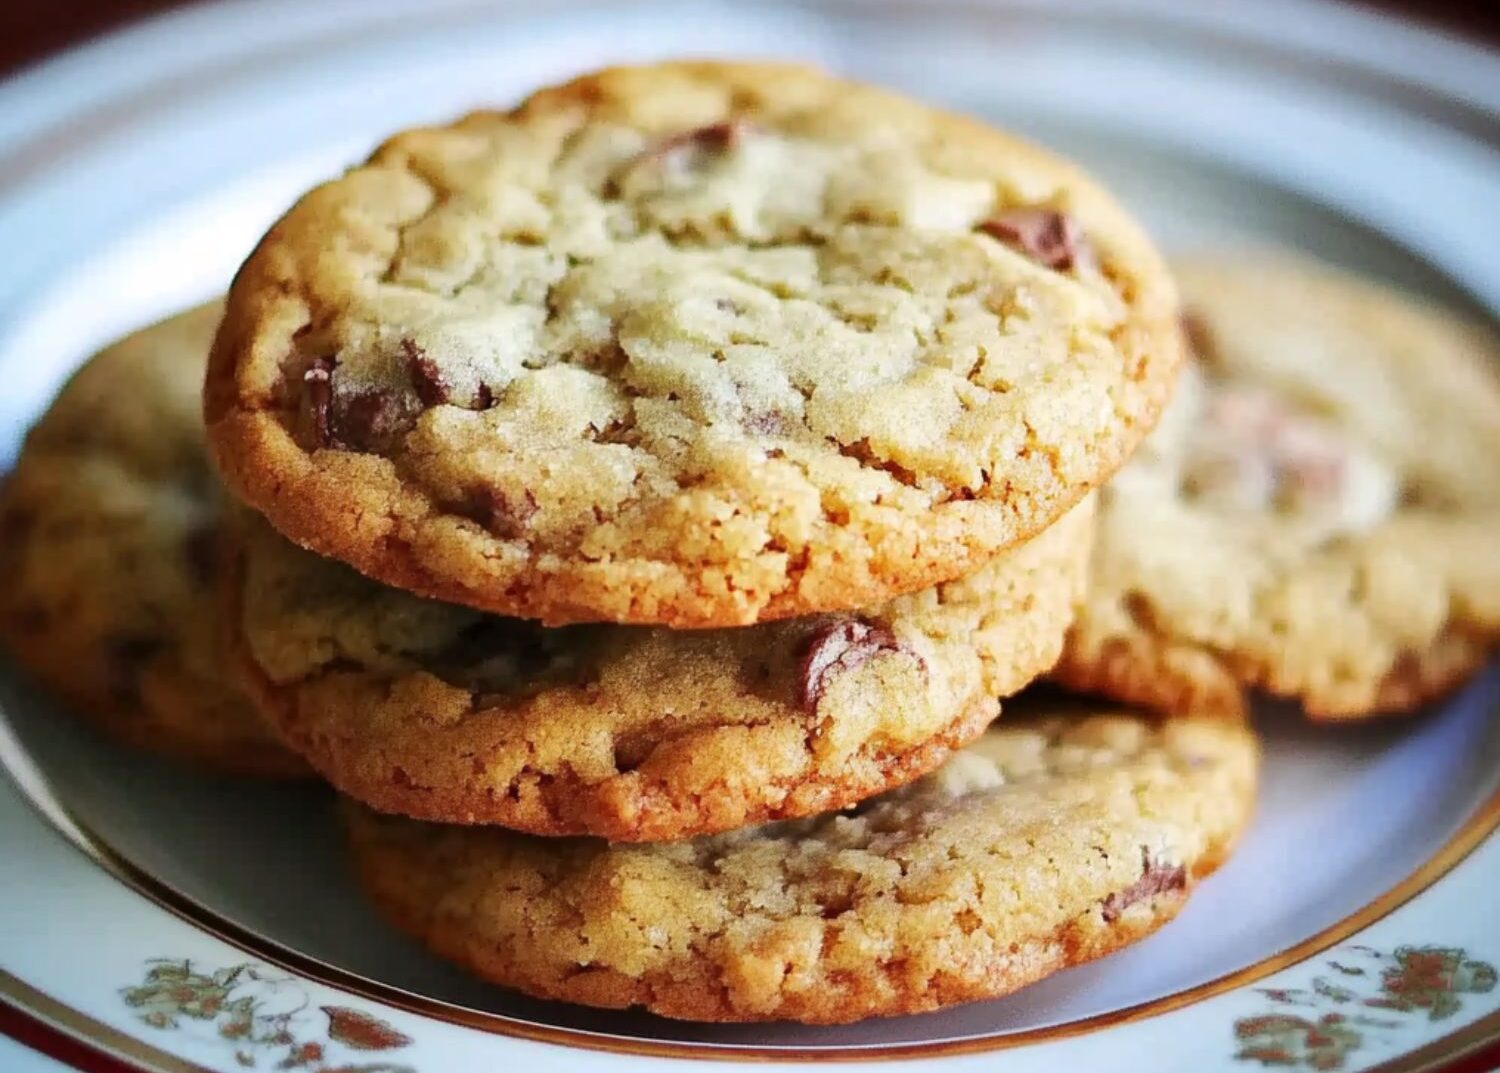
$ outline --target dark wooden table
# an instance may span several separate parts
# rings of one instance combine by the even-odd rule
[[[123,24],[167,10],[190,5],[194,0],[0,0],[0,75]],[[1392,12],[1458,34],[1482,40],[1492,46],[1500,47],[1500,4],[1492,0],[1360,0],[1359,5]],[[1187,4],[1198,0],[1181,0]]]

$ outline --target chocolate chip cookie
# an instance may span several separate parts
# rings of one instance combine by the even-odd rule
[[[1151,244],[1108,194],[1065,162],[978,123],[799,67],[689,63],[605,71],[538,94],[512,112],[491,112],[393,137],[364,165],[307,195],[271,230],[237,276],[204,393],[210,440],[228,483],[291,539],[400,589],[555,626],[594,621],[712,628],[870,606],[971,572],[996,553],[1044,529],[1119,465],[1155,420],[1179,360],[1174,286]]]
[[[84,718],[129,744],[178,756],[213,769],[261,775],[308,774],[305,764],[282,747],[246,701],[227,683],[219,653],[214,575],[221,494],[205,453],[198,401],[207,351],[221,309],[216,302],[165,321],[107,348],[76,373],[28,436],[15,468],[0,490],[0,639],[19,662]]]
[[[1483,662],[1500,636],[1500,558],[1493,553],[1500,522],[1500,346],[1486,330],[1400,294],[1285,255],[1186,262],[1177,266],[1200,370],[1189,374],[1157,432],[1104,493],[1091,588],[1056,676],[1068,685],[1167,710],[1243,709],[1250,688],[1299,699],[1313,717],[1332,719],[1411,709],[1453,687]]]
[[[842,807],[931,770],[993,720],[999,703],[1053,665],[1082,589],[1092,527],[1090,498],[1040,535],[962,579],[911,594],[858,614],[825,615],[734,629],[695,631],[599,624],[552,627],[432,601],[381,586],[344,565],[296,548],[258,518],[247,519],[228,618],[249,690],[289,743],[343,792],[383,810],[454,823],[492,823],[542,834],[592,834],[623,842],[677,838]]]
[[[664,1016],[709,1021],[793,1020],[827,1024],[916,1012],[1007,993],[1061,969],[1108,954],[1149,934],[1176,914],[1197,882],[1220,865],[1249,818],[1256,779],[1258,745],[1242,721],[1192,718],[1158,721],[1118,711],[1053,706],[1031,716],[1007,716],[933,774],[847,811],[665,845],[613,846],[594,839],[545,840],[503,831],[424,824],[348,806],[349,832],[362,883],[386,916],[443,956],[492,981],[542,997],[605,1007],[642,1006]]]

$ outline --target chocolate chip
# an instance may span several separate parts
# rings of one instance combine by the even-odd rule
[[[979,224],[978,229],[1048,268],[1065,271],[1092,259],[1091,248],[1079,225],[1068,215],[1051,210],[1031,208],[1019,208],[1002,211]]]
[[[215,526],[209,524],[196,527],[186,534],[183,545],[183,555],[190,572],[199,585],[206,587],[212,583],[216,570],[218,555],[218,533]]]
[[[333,433],[334,445],[363,450],[380,448],[409,427],[415,415],[413,400],[403,393],[387,389],[368,389],[353,394],[339,401],[334,408]]]
[[[616,770],[622,773],[629,773],[641,767],[662,742],[663,727],[658,726],[648,726],[637,730],[623,732],[615,740],[613,744],[614,763]]]
[[[685,152],[722,153],[739,145],[750,130],[750,124],[742,120],[727,120],[674,134],[660,141],[644,155],[644,159],[662,159]]]
[[[438,366],[411,338],[403,338],[400,345],[405,356],[409,375],[418,398],[424,406],[433,407],[449,402],[452,387]]]
[[[513,539],[520,536],[538,509],[536,499],[530,490],[524,490],[520,496],[510,496],[491,485],[479,485],[470,489],[466,500],[461,506],[461,513],[477,522],[493,534],[505,539]]]
[[[664,168],[685,169],[700,157],[723,153],[737,146],[754,127],[747,120],[731,119],[676,133],[663,138],[631,161],[629,167],[653,163]],[[606,196],[617,196],[620,192],[620,176],[614,176],[605,184]]]
[[[925,671],[925,663],[900,641],[887,627],[854,619],[849,619],[824,625],[804,639],[799,649],[800,664],[797,685],[797,699],[800,706],[809,713],[814,712],[823,694],[833,678],[853,670],[883,652],[906,652],[916,658]]]
[[[858,461],[865,467],[882,471],[890,475],[898,481],[911,487],[921,487],[921,479],[916,472],[891,459],[883,458],[867,436],[850,444],[837,445],[840,454]]]
[[[334,436],[332,416],[333,389],[332,378],[337,363],[335,358],[321,357],[313,360],[303,375],[304,390],[303,401],[314,445],[318,447],[329,447],[334,445]]]
[[[611,339],[601,345],[579,355],[578,359],[582,365],[592,371],[607,377],[622,369],[629,360],[629,356],[617,339]]]
[[[1113,923],[1128,907],[1162,893],[1184,890],[1188,881],[1185,867],[1155,860],[1143,848],[1143,873],[1135,882],[1123,890],[1111,895],[1103,902],[1101,912],[1106,923]]]
[[[715,151],[724,151],[734,147],[740,143],[749,131],[750,125],[742,120],[728,120],[702,127],[677,136],[680,142],[697,146]]]
[[[408,429],[418,413],[418,400],[407,392],[384,388],[372,388],[351,392],[335,392],[334,376],[338,366],[337,358],[321,357],[313,360],[303,375],[304,388],[303,405],[304,427],[313,446],[345,450],[377,450],[387,446],[392,438]]]
[[[481,382],[476,392],[475,401],[476,409],[485,410],[492,408],[495,404],[495,398],[492,390],[489,385]]]

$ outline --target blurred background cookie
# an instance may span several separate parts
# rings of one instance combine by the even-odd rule
[[[1500,558],[1494,551],[1500,513],[1500,346],[1489,332],[1403,294],[1292,257],[1253,254],[1176,263],[1195,361],[1160,427],[1103,494],[1091,586],[1055,677],[1064,684],[1167,710],[1241,710],[1251,688],[1298,699],[1315,718],[1350,718],[1411,709],[1455,686],[1481,666],[1500,634]]]
[[[224,673],[215,590],[222,494],[204,451],[199,399],[204,365],[221,306],[214,302],[142,330],[101,352],[75,374],[28,436],[17,464],[0,489],[0,638],[15,658],[77,714],[124,742],[227,772],[271,776],[310,775],[302,761],[284,748]]]

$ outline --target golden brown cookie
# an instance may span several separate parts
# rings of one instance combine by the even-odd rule
[[[1190,372],[1158,430],[1104,493],[1091,587],[1055,676],[1066,685],[1169,711],[1243,710],[1249,688],[1299,699],[1314,718],[1352,718],[1413,708],[1453,687],[1482,664],[1500,636],[1500,558],[1493,549],[1500,524],[1500,346],[1487,331],[1403,295],[1282,254],[1185,262],[1177,266],[1202,373]]]
[[[211,442],[228,483],[293,540],[407,591],[554,625],[596,621],[708,628],[865,607],[972,572],[996,553],[1044,529],[1117,467],[1155,420],[1179,360],[1174,289],[1157,253],[1110,196],[1067,164],[979,123],[799,67],[698,63],[606,71],[538,94],[518,108],[395,136],[364,165],[307,195],[271,230],[237,276],[204,397]]]
[[[0,638],[18,661],[87,720],[129,744],[177,756],[214,770],[270,776],[309,774],[302,761],[282,746],[227,679],[219,653],[214,575],[221,493],[205,454],[198,401],[206,356],[221,305],[212,303],[144,329],[100,353],[75,374],[31,433],[0,494]]]
[[[596,624],[554,628],[422,599],[372,582],[343,565],[298,549],[257,518],[245,522],[241,579],[230,596],[229,622],[250,689],[287,741],[343,792],[381,809],[444,822],[493,823],[543,834],[591,834],[622,841],[676,838],[838,808],[916,777],[979,734],[998,711],[997,698],[1012,695],[1054,664],[1082,589],[1092,527],[1092,499],[1041,535],[966,578],[900,598],[858,615],[822,616],[736,629],[692,631]]]
[[[1258,747],[1244,722],[1217,718],[1156,721],[1122,712],[1066,708],[1054,703],[1029,716],[1004,718],[935,773],[848,811],[676,843],[621,847],[590,839],[547,840],[496,830],[433,825],[380,816],[351,803],[347,815],[354,855],[365,887],[387,917],[437,952],[485,978],[538,996],[604,1007],[642,1006],[665,1016],[708,1021],[795,1020],[823,1024],[914,1012],[1005,994],[1063,968],[1103,956],[1145,936],[1176,914],[1197,882],[1220,865],[1251,815]]]

